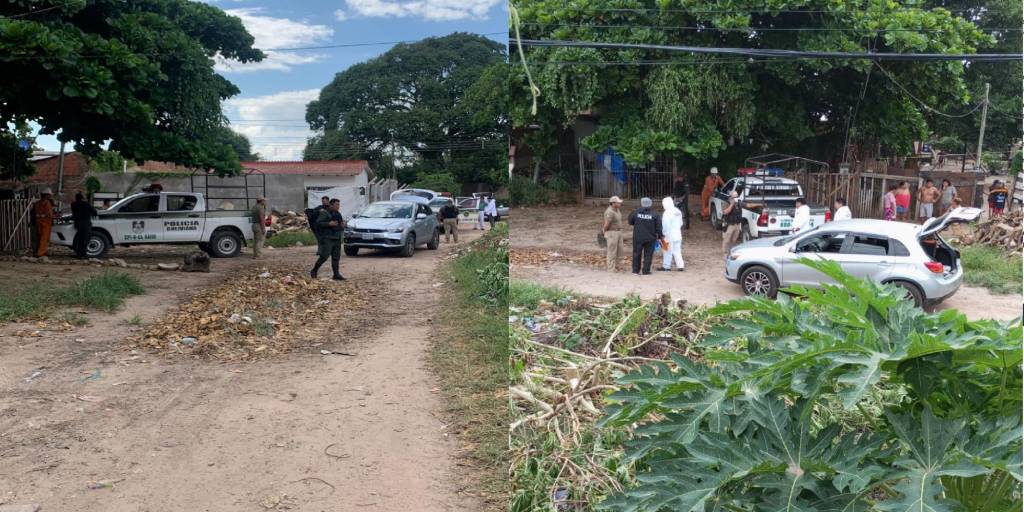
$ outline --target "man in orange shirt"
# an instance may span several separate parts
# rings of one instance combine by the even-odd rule
[[[724,187],[725,184],[719,175],[717,167],[712,167],[709,174],[705,179],[701,195],[702,207],[701,213],[702,219],[706,221],[710,218],[710,210],[709,205],[710,199],[717,187]]]
[[[38,238],[38,248],[36,252],[36,257],[41,257],[46,255],[54,217],[54,206],[52,200],[52,191],[49,187],[41,191],[40,198],[33,206],[33,211],[37,228]]]

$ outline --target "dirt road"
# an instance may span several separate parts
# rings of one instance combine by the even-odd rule
[[[367,317],[332,327],[339,335],[301,342],[297,351],[247,365],[128,351],[121,340],[137,328],[125,323],[135,313],[150,321],[199,289],[224,281],[233,271],[256,272],[295,260],[312,261],[313,247],[268,250],[269,258],[255,267],[248,258],[215,261],[213,274],[144,272],[147,294],[131,299],[117,315],[88,314],[92,325],[69,332],[44,331],[33,337],[34,325],[7,325],[0,328],[0,504],[38,503],[44,511],[244,511],[267,510],[324,511],[472,511],[480,508],[474,498],[461,491],[452,457],[458,439],[446,434],[441,402],[424,362],[435,294],[432,273],[447,251],[419,250],[412,259],[372,255],[343,259],[343,272],[353,281],[386,290]],[[40,265],[10,264],[0,268],[0,279],[39,271]],[[319,355],[323,348],[356,355]],[[66,267],[55,267],[47,272],[62,277]]]
[[[603,207],[572,207],[517,209],[510,219],[512,262],[511,275],[513,279],[526,280],[597,296],[618,297],[633,294],[650,299],[669,291],[675,299],[683,299],[695,304],[710,304],[742,297],[740,288],[722,278],[724,254],[721,249],[721,235],[696,216],[691,217],[691,229],[684,232],[683,254],[687,271],[669,273],[655,272],[649,276],[636,276],[629,272],[628,260],[619,265],[624,271],[611,275],[605,272],[603,251],[596,246],[596,234],[599,229]],[[983,288],[962,286],[958,293],[940,305],[940,309],[955,308],[974,319],[987,318],[1010,320],[1020,316],[1021,296],[995,295]],[[661,264],[660,254],[655,257],[655,268]],[[631,207],[623,205],[623,212],[629,212]],[[690,210],[695,213],[696,200]],[[565,263],[570,258],[576,263]]]

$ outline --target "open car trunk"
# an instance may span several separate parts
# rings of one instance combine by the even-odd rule
[[[951,225],[960,223],[971,222],[977,219],[981,215],[981,210],[977,208],[966,208],[962,207],[951,211],[937,218],[929,219],[922,227],[918,237],[921,246],[931,259],[942,264],[949,271],[954,271],[959,267],[960,253],[946,242],[939,234]]]

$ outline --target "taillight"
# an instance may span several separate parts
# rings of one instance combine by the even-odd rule
[[[767,212],[762,212],[759,216],[757,221],[757,225],[761,227],[764,227],[768,225],[768,220],[769,216]]]
[[[832,219],[832,215],[831,211],[826,211],[825,214],[825,222],[830,222]]]
[[[925,265],[931,272],[935,273],[940,274],[944,272],[944,266],[941,262],[930,261],[925,263]]]

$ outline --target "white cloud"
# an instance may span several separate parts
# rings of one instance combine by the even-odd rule
[[[285,91],[263,96],[230,99],[225,102],[225,113],[231,119],[240,121],[233,122],[231,127],[236,131],[250,138],[252,150],[259,153],[266,160],[301,160],[306,138],[314,134],[304,123],[306,106],[309,102],[318,98],[320,89],[310,89],[308,90]]]
[[[338,9],[334,11],[334,16],[337,21],[342,22],[346,21],[349,19],[349,15],[343,10],[342,9]]]
[[[484,19],[491,8],[500,3],[500,0],[346,0],[349,11],[357,15],[368,17],[419,17],[429,21],[446,21],[470,19]]]
[[[226,9],[227,14],[239,17],[246,28],[255,40],[255,46],[260,49],[301,47],[315,45],[329,40],[335,32],[330,27],[286,18],[277,18],[263,14],[261,8]],[[268,70],[288,71],[294,66],[316,62],[322,59],[324,55],[305,52],[277,52],[264,50],[267,55],[262,62],[245,64],[217,57],[217,70],[224,72],[246,72]]]

